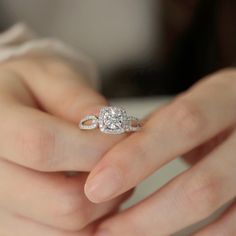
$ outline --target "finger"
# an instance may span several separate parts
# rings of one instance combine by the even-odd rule
[[[90,87],[87,82],[88,78],[84,78],[81,73],[66,61],[59,58],[46,55],[40,55],[39,57],[35,56],[25,57],[24,59],[11,61],[11,62],[4,66],[13,71],[17,71],[19,75],[21,75],[23,80],[39,104],[41,108],[53,114],[73,122],[78,122],[82,115],[86,112],[96,112],[99,107],[107,104],[106,99],[101,95]]]
[[[107,150],[124,137],[123,135],[115,136],[102,135],[100,132],[94,131],[87,132],[79,130],[78,126],[70,122],[67,122],[60,118],[57,118],[39,110],[34,109],[37,105],[26,87],[14,73],[8,72],[0,75],[0,108],[1,110],[0,125],[1,130],[0,137],[1,142],[0,147],[0,156],[22,165],[39,170],[46,171],[71,170],[89,171]],[[88,109],[93,109],[92,114],[96,109],[88,106]],[[83,116],[82,110],[80,115]]]
[[[223,130],[230,126],[235,122],[236,112],[235,105],[236,97],[233,86],[236,86],[235,80],[232,79],[229,85],[223,84],[221,77],[218,79],[216,75],[193,88],[164,109],[159,112],[154,113],[144,126],[142,131],[134,134],[129,137],[109,151],[101,161],[91,173],[85,187],[86,194],[91,201],[96,202],[101,202],[110,199],[135,186],[141,181],[163,165],[173,159],[189,151],[210,139]]]
[[[36,172],[13,164],[5,161],[0,161],[0,206],[7,210],[21,215],[39,222],[43,224],[66,230],[70,230],[77,231],[112,211],[120,205],[129,195],[129,193],[109,202],[101,204],[94,204],[87,199],[83,192],[83,188],[87,175],[81,174],[69,177],[62,173],[48,173]]]
[[[224,235],[231,236],[236,235],[236,226],[235,222],[236,216],[236,203],[234,203],[218,220],[207,226],[206,227],[195,234],[193,235],[196,236],[213,236],[211,235],[219,236]]]
[[[103,223],[100,227],[101,230],[107,231],[107,236],[115,236],[122,235],[137,236],[145,235],[154,236],[158,233],[160,235],[170,235],[192,224],[204,219],[212,214],[221,206],[230,200],[236,195],[235,182],[236,175],[235,170],[236,162],[234,153],[236,142],[236,134],[234,133],[225,143],[207,157],[198,163],[193,167],[177,177],[152,196],[135,206]],[[98,233],[96,236],[100,236]]]
[[[33,236],[31,235],[38,236],[88,236],[92,236],[93,230],[94,232],[95,225],[88,226],[87,228],[82,230],[82,231],[77,232],[62,230],[47,226],[39,223],[30,219],[20,216],[21,215],[12,214],[6,211],[2,210],[0,210],[0,235],[9,236],[15,235],[20,236]]]
[[[183,155],[183,159],[188,163],[192,165],[195,164],[202,159],[212,152],[215,148],[223,143],[231,134],[234,130],[235,129],[227,129],[222,132],[214,137],[210,140],[203,144],[195,148],[189,152]]]
[[[45,171],[64,171],[68,170],[81,171],[89,171],[95,164],[105,153],[108,149],[122,138],[122,136],[112,138],[109,136],[96,131],[85,132],[80,130],[73,124],[68,123],[60,119],[35,109],[28,107],[12,103],[0,104],[1,108],[0,127],[1,130],[0,135],[1,144],[0,145],[0,156],[6,159],[21,165],[38,170]]]

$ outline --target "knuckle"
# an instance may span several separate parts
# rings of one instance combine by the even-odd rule
[[[55,135],[53,131],[40,124],[36,124],[34,123],[26,126],[17,138],[17,141],[23,157],[24,157],[26,162],[29,166],[39,170],[43,170],[48,168],[52,159],[54,153],[55,147]]]
[[[47,73],[53,75],[53,78],[57,78],[57,77],[61,78],[65,78],[69,75],[75,76],[79,74],[76,73],[76,71],[69,63],[64,60],[60,59],[62,58],[55,57],[51,58],[47,57],[42,63],[44,64],[42,66]]]
[[[198,175],[194,178],[189,178],[191,179],[187,183],[183,189],[184,193],[184,199],[186,200],[187,204],[190,208],[190,210],[192,206],[196,206],[195,209],[195,217],[198,218],[194,220],[200,220],[204,218],[205,218],[211,214],[219,207],[220,207],[222,201],[220,192],[221,187],[220,182],[217,178],[213,177],[208,174],[201,174],[203,175]]]
[[[189,99],[183,98],[179,98],[173,105],[173,114],[171,115],[174,122],[176,126],[182,134],[186,136],[186,138],[195,139],[199,137],[202,131],[206,125],[206,120],[203,114],[200,109],[194,102]]]

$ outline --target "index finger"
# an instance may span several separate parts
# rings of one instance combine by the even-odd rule
[[[91,172],[86,184],[85,189],[87,195],[91,201],[100,202],[110,199],[135,186],[145,178],[166,163],[179,156],[189,151],[217,134],[221,131],[234,123],[236,115],[235,105],[236,101],[235,90],[236,86],[235,79],[231,74],[226,73],[225,76],[212,76],[212,79],[202,82],[184,94],[177,98],[174,102],[163,109],[154,113],[144,126],[142,131],[132,135],[117,145],[105,155],[105,156],[98,164],[95,169]]]

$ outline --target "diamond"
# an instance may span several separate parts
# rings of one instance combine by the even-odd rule
[[[101,109],[99,116],[99,126],[101,131],[108,134],[120,134],[125,132],[127,127],[127,116],[126,112],[123,108],[115,107],[109,106],[111,107],[105,107]]]

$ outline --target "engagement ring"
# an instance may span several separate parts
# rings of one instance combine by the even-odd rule
[[[103,107],[100,111],[99,116],[93,115],[89,115],[83,118],[80,122],[79,126],[81,130],[91,130],[95,129],[99,127],[100,131],[107,134],[121,134],[127,132],[134,132],[140,130],[141,126],[141,124],[138,118],[132,116],[128,116],[126,111],[125,110],[125,109],[119,107],[107,106],[108,107]]]

